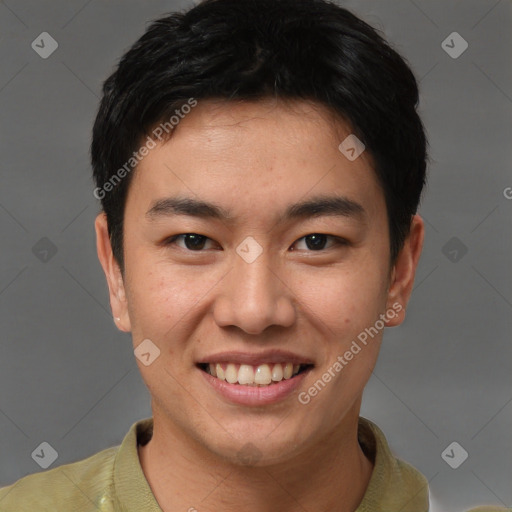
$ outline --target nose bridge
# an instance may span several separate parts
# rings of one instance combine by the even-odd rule
[[[244,247],[242,243],[233,259],[233,267],[225,282],[222,295],[224,302],[218,320],[221,325],[235,325],[247,332],[257,334],[271,325],[290,325],[293,321],[294,309],[290,297],[289,290],[278,276],[278,269],[272,266],[272,259],[269,253],[261,249],[255,257],[254,246]]]
[[[248,262],[240,258],[236,261],[234,271],[236,279],[236,285],[233,291],[235,294],[239,293],[241,299],[242,297],[249,306],[252,303],[257,303],[260,307],[265,305],[264,303],[273,297],[275,292],[276,287],[274,281],[276,278],[274,273],[271,268],[270,258],[265,255],[261,255],[254,261]]]

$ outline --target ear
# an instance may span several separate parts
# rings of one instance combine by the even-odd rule
[[[126,296],[123,278],[120,268],[113,254],[107,225],[106,214],[103,212],[96,217],[95,226],[98,257],[104,271],[109,289],[110,303],[115,323],[119,330],[126,332],[131,332],[131,325],[128,312]]]
[[[390,327],[399,325],[404,321],[406,309],[413,287],[415,274],[419,260],[423,245],[424,237],[424,223],[419,215],[414,215],[412,219],[410,232],[401,249],[392,270],[387,299],[387,311],[396,313],[396,317],[386,320],[386,326]]]

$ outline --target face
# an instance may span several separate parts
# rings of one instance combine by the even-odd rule
[[[337,148],[350,133],[349,126],[333,119],[323,108],[303,102],[289,104],[200,102],[179,124],[169,141],[155,146],[136,168],[127,198],[124,229],[125,274],[122,278],[110,251],[104,215],[97,218],[98,250],[109,284],[113,311],[120,329],[132,332],[134,348],[147,339],[161,352],[148,366],[136,360],[151,395],[154,417],[170,430],[207,448],[210,452],[237,462],[247,443],[257,446],[259,463],[287,460],[333,435],[347,418],[357,419],[362,392],[376,361],[384,325],[397,325],[402,320],[423,238],[417,217],[411,237],[394,267],[390,266],[390,246],[385,201],[366,152],[351,162]]]

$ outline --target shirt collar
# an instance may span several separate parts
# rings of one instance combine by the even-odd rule
[[[139,459],[137,445],[140,444],[145,444],[151,439],[153,428],[153,418],[146,418],[133,424],[124,439],[117,453],[114,465],[114,473],[113,477],[114,481],[115,497],[118,508],[124,512],[162,512],[154,496],[143,472]]]
[[[424,476],[412,466],[394,456],[391,451],[384,435],[378,426],[366,418],[359,417],[358,440],[365,455],[374,462],[374,468],[367,488],[362,501],[355,512],[373,512],[377,510],[400,510],[404,512],[412,511],[421,512],[429,510],[429,493],[428,482]]]

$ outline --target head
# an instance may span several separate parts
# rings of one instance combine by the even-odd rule
[[[357,417],[362,392],[376,361],[384,327],[402,323],[423,241],[423,223],[416,213],[425,181],[426,138],[417,110],[419,89],[407,64],[374,29],[341,7],[321,0],[207,0],[185,13],[178,13],[156,20],[128,52],[105,83],[91,148],[96,194],[103,207],[96,221],[98,254],[106,274],[111,304],[118,328],[131,333],[135,347],[148,338],[161,354],[147,366],[137,361],[153,399],[153,414],[213,453],[235,460],[248,440],[260,447],[261,461],[286,460],[334,432],[345,417]],[[271,363],[284,356],[301,362],[300,383],[283,399],[265,404],[236,404],[217,393],[205,378],[204,364],[264,353]]]

